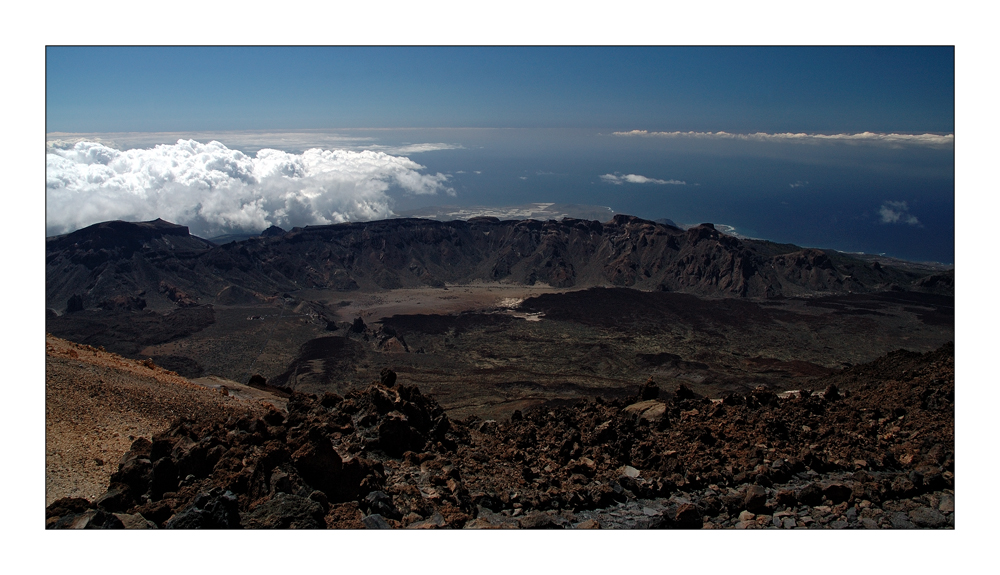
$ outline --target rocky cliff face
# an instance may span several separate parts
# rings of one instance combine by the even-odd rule
[[[81,298],[74,304],[90,310],[115,297],[144,297],[152,310],[174,307],[177,291],[190,294],[189,303],[209,303],[229,285],[265,295],[302,288],[321,288],[346,291],[441,285],[479,280],[534,284],[540,282],[559,287],[619,286],[727,297],[768,297],[823,293],[871,292],[890,289],[947,290],[949,283],[892,267],[875,265],[834,252],[734,238],[705,223],[687,230],[619,214],[606,223],[565,218],[560,221],[501,221],[493,217],[449,222],[415,219],[403,219],[299,228],[285,234],[276,229],[263,236],[216,246],[187,234],[186,228],[160,221],[139,223],[107,222],[47,241],[47,306],[61,312],[73,296]]]
[[[189,234],[189,228],[158,220],[136,223],[117,221],[99,223],[65,235],[48,238],[46,242],[46,307],[62,312],[71,298],[77,298],[79,309],[106,308],[119,298],[143,298],[151,309],[173,308],[179,285],[189,285],[200,280],[197,273],[190,269],[191,262],[211,250],[214,244]]]

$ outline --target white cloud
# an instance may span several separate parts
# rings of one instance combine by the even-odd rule
[[[637,137],[672,138],[733,140],[769,142],[814,143],[836,142],[845,143],[884,145],[899,147],[908,145],[929,146],[950,146],[954,144],[954,135],[879,133],[866,132],[851,134],[846,134],[768,133],[761,132],[746,134],[738,134],[721,131],[717,132],[679,132],[651,132],[644,130],[634,130],[626,132],[613,132],[614,136]]]
[[[462,145],[458,145],[443,143],[422,143],[418,144],[409,144],[397,146],[372,145],[364,146],[364,149],[376,151],[381,151],[389,154],[398,155],[419,153],[442,150],[461,149]]]
[[[919,225],[920,223],[918,219],[908,212],[908,206],[906,201],[885,201],[879,209],[880,216],[883,223],[905,223],[911,225]]]
[[[369,136],[359,136],[321,130],[289,131],[144,132],[128,133],[47,133],[46,138],[47,151],[58,149],[69,149],[79,142],[94,142],[118,149],[148,148],[181,140],[214,141],[225,142],[228,147],[241,150],[248,154],[264,149],[277,149],[287,151],[300,151],[314,148],[359,151],[378,151],[393,155],[406,155],[440,150],[461,149],[462,145],[443,143],[411,143],[396,145],[377,144],[376,138]]]
[[[672,179],[668,180],[656,179],[634,174],[629,174],[621,176],[617,174],[606,174],[599,176],[604,183],[609,183],[617,185],[624,183],[634,183],[639,184],[650,183],[664,185],[686,185],[686,182]]]
[[[808,182],[798,181],[794,182],[796,183],[789,184],[791,188],[795,188],[802,187],[808,184]]]
[[[392,215],[392,201],[387,192],[394,187],[410,194],[434,194],[443,192],[454,196],[454,190],[446,186],[449,176],[439,173],[432,175],[419,173],[424,167],[407,158],[390,155],[383,152],[310,149],[298,154],[263,148],[253,157],[214,141],[204,144],[191,140],[179,140],[174,144],[120,151],[96,142],[78,142],[66,149],[50,148],[46,156],[46,234],[65,233],[101,221],[117,219],[134,221],[161,218],[190,227],[193,234],[210,237],[233,229],[259,231],[273,224],[285,227],[385,218]]]

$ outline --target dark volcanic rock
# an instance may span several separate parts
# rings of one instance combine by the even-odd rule
[[[830,500],[832,503],[837,504],[843,502],[848,501],[852,495],[852,489],[848,486],[841,483],[832,483],[822,488],[823,497]]]
[[[46,529],[124,529],[124,524],[114,514],[106,512],[100,509],[91,509],[78,513],[65,515],[46,522]]]
[[[686,384],[680,383],[675,392],[675,397],[678,401],[683,400],[693,399],[697,396],[695,394]]]
[[[323,506],[319,503],[305,497],[284,493],[280,493],[252,510],[246,517],[246,527],[264,529],[319,529],[325,527]]]
[[[380,380],[382,384],[388,387],[392,387],[396,383],[397,374],[392,370],[388,368],[384,368],[380,374]]]
[[[237,497],[229,491],[222,492],[219,488],[211,491],[199,493],[190,504],[182,508],[166,523],[165,527],[169,529],[231,529],[241,527]]]
[[[767,497],[766,489],[760,485],[755,484],[749,486],[747,489],[744,501],[744,508],[753,512],[763,511],[766,507]]]
[[[378,425],[378,448],[384,451],[389,455],[395,457],[402,456],[403,452],[420,450],[426,441],[422,434],[411,426],[407,417],[400,412],[392,412]]]
[[[366,529],[391,529],[391,527],[381,515],[375,514],[366,516],[361,520]]]
[[[129,488],[120,484],[112,484],[104,494],[94,501],[94,505],[103,510],[110,512],[116,512],[123,511],[131,507],[133,503],[133,499]]]
[[[392,502],[392,498],[382,491],[373,491],[364,498],[363,505],[364,510],[370,514],[377,514],[387,518],[396,519],[401,519],[402,515]]]
[[[65,497],[55,501],[46,507],[46,519],[71,514],[79,514],[93,507],[88,500],[77,497]]]
[[[531,513],[523,518],[519,519],[519,526],[524,529],[564,529],[569,527],[569,522],[563,518],[553,514],[537,511]]]
[[[641,401],[655,399],[659,398],[659,388],[651,378],[640,388],[639,399]]]
[[[347,481],[344,463],[339,454],[334,450],[329,438],[320,436],[311,439],[290,456],[292,461],[304,480],[312,486],[324,492],[329,499],[336,501],[342,501],[349,498],[359,486]]]
[[[947,519],[943,514],[936,510],[928,507],[920,507],[909,512],[909,518],[913,523],[919,527],[930,527],[932,528],[941,527],[947,524]]]
[[[703,524],[703,516],[701,510],[695,505],[691,503],[682,503],[676,510],[673,515],[672,519],[675,527],[683,529],[700,529]]]
[[[814,483],[804,486],[798,493],[797,498],[799,502],[805,505],[819,505],[823,499],[823,492],[821,486]]]

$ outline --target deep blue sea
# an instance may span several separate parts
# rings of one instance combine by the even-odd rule
[[[630,138],[589,130],[468,130],[433,134],[437,139],[461,144],[463,148],[426,152],[409,156],[432,172],[449,173],[456,197],[396,197],[397,207],[407,209],[430,205],[510,205],[532,202],[578,203],[607,206],[618,212],[650,219],[667,218],[682,224],[709,222],[731,225],[742,235],[811,247],[880,254],[916,261],[954,262],[955,213],[953,148],[837,143],[797,143],[702,140],[687,138]],[[625,181],[627,174],[668,183]]]

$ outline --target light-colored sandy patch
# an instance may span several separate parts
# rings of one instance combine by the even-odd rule
[[[528,286],[495,282],[463,285],[448,285],[444,288],[411,288],[391,290],[368,294],[354,294],[349,304],[338,309],[339,321],[351,322],[359,316],[367,323],[376,322],[394,315],[427,314],[454,314],[471,311],[487,312],[517,308],[523,300],[543,294],[564,293],[583,288],[557,288],[546,285]],[[344,294],[339,293],[331,297],[331,303],[344,299]],[[531,321],[538,321],[529,317],[523,317]]]

